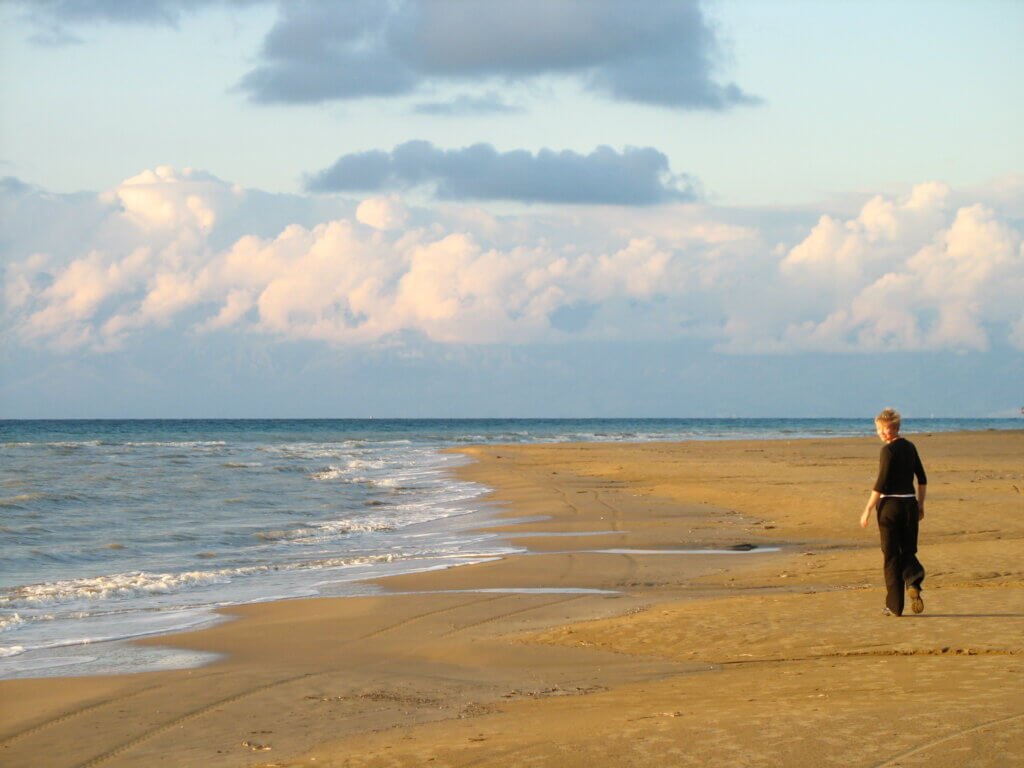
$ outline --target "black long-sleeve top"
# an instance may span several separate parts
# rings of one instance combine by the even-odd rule
[[[884,496],[891,495],[913,495],[915,491],[913,482],[915,475],[919,485],[927,485],[927,476],[914,444],[903,438],[898,438],[881,448],[879,474],[873,489]]]

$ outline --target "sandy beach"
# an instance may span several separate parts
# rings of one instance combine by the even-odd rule
[[[559,766],[1014,766],[1024,762],[1024,431],[908,435],[923,456],[931,482],[919,553],[927,571],[924,614],[885,617],[878,530],[856,525],[876,470],[879,443],[874,439],[490,446],[463,449],[476,460],[458,474],[489,485],[505,520],[490,527],[529,552],[491,562],[382,580],[383,596],[294,600],[228,609],[236,619],[199,632],[140,641],[222,653],[222,660],[198,669],[116,676],[0,681],[0,764],[13,768],[114,766]]]

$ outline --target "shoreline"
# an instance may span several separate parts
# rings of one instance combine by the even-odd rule
[[[848,765],[876,765],[910,751],[933,766],[940,753],[921,744],[968,741],[985,765],[1006,765],[1006,755],[1024,755],[1015,713],[1023,714],[1024,577],[1017,562],[1022,531],[1019,458],[1024,452],[1024,432],[914,434],[933,481],[921,550],[929,574],[923,617],[885,621],[877,612],[882,591],[876,532],[855,527],[877,459],[877,443],[864,438],[653,443],[587,443],[486,446],[459,449],[477,460],[454,471],[463,479],[486,478],[499,519],[485,528],[531,551],[492,562],[386,578],[384,596],[304,599],[238,606],[224,612],[242,619],[173,638],[173,646],[230,654],[212,665],[185,670],[106,677],[46,678],[0,682],[3,711],[0,754],[10,765],[419,765],[426,754],[447,765],[499,765],[522,759],[538,765],[663,765],[666,758],[680,765],[816,765],[824,748]],[[875,742],[863,736],[882,726],[884,714],[921,706],[910,717],[917,724]],[[787,543],[780,551],[682,556],[668,549]],[[950,490],[971,502],[983,519],[963,519]],[[542,589],[604,589],[601,593],[523,591]],[[137,713],[129,722],[113,715],[119,705]],[[894,674],[899,690],[886,689],[878,678]],[[139,644],[172,645],[164,635]],[[954,724],[963,736],[940,736]],[[984,685],[1006,681],[983,697]]]

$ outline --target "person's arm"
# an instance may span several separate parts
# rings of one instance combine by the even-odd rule
[[[881,448],[879,459],[879,469],[875,484],[873,486],[873,490],[882,493],[885,489],[890,469],[891,459],[891,453],[887,444]]]
[[[878,490],[873,490],[870,495],[860,519],[860,523],[861,527],[866,528],[869,522],[871,514],[879,502],[881,495]]]
[[[920,458],[915,448],[915,472],[918,488],[917,493],[917,497],[919,509],[919,520],[923,519],[924,515],[924,506],[926,494],[927,482],[927,476]]]
[[[867,528],[872,511],[876,508],[887,480],[890,466],[891,456],[888,444],[880,450],[879,470],[875,484],[860,519],[860,527]]]

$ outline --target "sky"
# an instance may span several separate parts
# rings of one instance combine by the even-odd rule
[[[859,416],[892,405],[912,416],[1014,416],[1024,405],[1024,62],[1024,4],[1010,0],[957,1],[587,0],[3,0],[0,5],[0,418],[185,417],[342,417]]]

